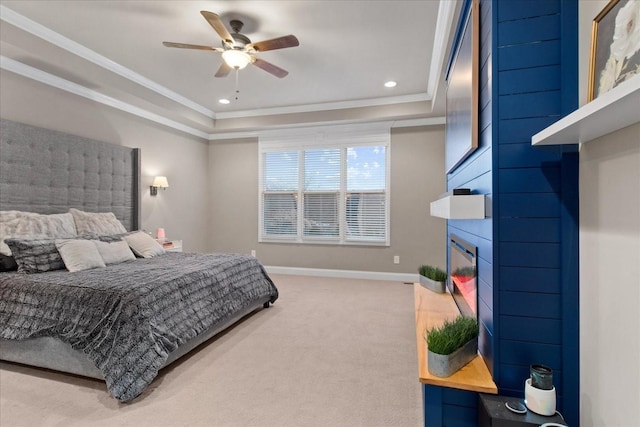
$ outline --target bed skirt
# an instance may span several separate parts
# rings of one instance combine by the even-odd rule
[[[82,352],[74,350],[70,345],[56,338],[48,337],[40,337],[23,340],[9,340],[0,338],[0,360],[38,367],[98,379],[104,381],[104,377],[98,368]],[[170,353],[162,368],[166,367],[198,346],[234,324],[247,315],[269,303],[271,296],[267,296],[233,315],[227,319],[215,324],[204,333],[194,338]]]

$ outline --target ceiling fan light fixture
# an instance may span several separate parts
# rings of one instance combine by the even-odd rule
[[[235,69],[242,69],[246,67],[251,61],[251,56],[242,50],[230,49],[222,52],[223,59],[228,66]]]

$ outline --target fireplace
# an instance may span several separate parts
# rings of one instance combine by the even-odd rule
[[[449,289],[462,315],[469,317],[477,318],[477,248],[454,234],[450,234],[450,247],[448,271],[449,275],[449,279],[447,283]]]

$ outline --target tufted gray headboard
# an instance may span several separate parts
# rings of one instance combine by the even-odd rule
[[[90,212],[113,212],[129,231],[140,228],[140,150],[98,141],[2,119],[0,119],[0,210],[19,210],[46,214],[67,212],[70,207]]]

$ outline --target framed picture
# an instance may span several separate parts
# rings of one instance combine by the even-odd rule
[[[593,21],[591,46],[588,101],[592,100],[623,82],[640,73],[640,1],[632,0],[611,0]]]
[[[478,148],[479,67],[479,0],[472,0],[467,2],[469,6],[467,10],[464,9],[453,50],[452,58],[448,69],[446,97],[445,158],[445,172],[450,173],[458,166],[474,151]]]

